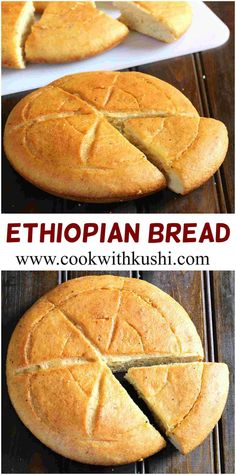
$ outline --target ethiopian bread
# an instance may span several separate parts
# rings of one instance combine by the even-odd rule
[[[125,377],[135,388],[151,410],[158,423],[163,429],[174,445],[185,455],[200,445],[213,429],[220,418],[224,409],[227,399],[229,384],[229,374],[227,365],[223,363],[206,363],[196,362],[192,363],[165,365],[139,368],[130,368]]]
[[[114,47],[123,41],[128,34],[129,30],[124,24],[97,9],[92,2],[78,2],[67,1],[63,2],[49,2],[48,6],[46,7],[40,20],[34,24],[25,44],[25,49],[27,61],[35,63],[61,63],[79,60],[102,53],[104,51]]]
[[[123,122],[130,117],[145,116],[177,115],[198,116],[197,112],[188,99],[179,91],[169,84],[145,74],[133,72],[127,73],[99,72],[97,73],[83,73],[65,77],[27,96],[18,103],[9,116],[5,130],[4,140],[7,157],[18,172],[29,181],[44,190],[56,195],[77,200],[96,202],[120,201],[139,197],[158,191],[166,186],[165,176],[148,161],[144,154],[125,139],[113,125],[119,123],[122,129]]]
[[[60,79],[22,99],[11,112],[6,125],[4,139],[6,155],[16,170],[31,183],[55,195],[87,202],[112,202],[137,198],[163,189],[167,184],[174,191],[184,194],[199,186],[212,176],[224,159],[228,145],[227,129],[221,122],[211,119],[199,118],[198,113],[187,98],[170,84],[145,74],[134,72],[95,72],[71,75]]]
[[[129,2],[123,1],[121,2],[114,2],[116,7],[122,12],[121,20],[130,28],[139,32],[155,38],[158,40],[168,43],[172,42],[180,38],[190,26],[192,21],[192,10],[190,4],[186,2],[167,2],[169,1],[147,2]]]
[[[24,53],[24,45],[26,37],[27,36],[34,21],[34,11],[33,2],[29,1],[25,2],[11,2],[2,2],[2,63],[3,67],[19,69],[25,68]]]
[[[149,423],[147,419],[112,374],[108,366],[125,369],[131,364],[140,364],[141,360],[150,362],[177,359],[177,360],[202,359],[203,352],[200,340],[195,328],[187,314],[177,302],[151,284],[133,279],[105,275],[86,277],[72,280],[61,285],[49,292],[34,304],[20,320],[13,334],[9,345],[7,359],[7,382],[11,400],[19,416],[27,427],[44,443],[60,454],[81,462],[106,465],[128,463],[148,456],[162,449],[166,445],[164,439]]]
[[[167,178],[168,187],[176,193],[185,194],[198,187],[210,178],[221,165],[226,155],[228,147],[228,135],[226,127],[222,122],[209,118],[172,116],[174,117],[158,118],[132,119],[125,122],[124,134],[129,141],[134,144],[148,156],[149,160],[161,170]]]

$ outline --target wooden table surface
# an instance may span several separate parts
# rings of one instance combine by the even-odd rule
[[[135,272],[131,276],[142,278],[156,285],[174,297],[187,310],[196,326],[201,337],[205,352],[206,360],[226,362],[229,366],[230,372],[230,390],[227,404],[222,417],[214,430],[201,446],[188,455],[184,457],[169,443],[163,451],[141,462],[117,467],[96,467],[77,463],[64,458],[58,455],[39,442],[26,428],[21,422],[12,407],[7,392],[3,367],[3,377],[2,394],[3,408],[2,412],[3,432],[2,473],[9,473],[234,473],[234,310],[233,306],[234,280],[234,272],[162,272],[144,272],[137,276]],[[5,365],[6,350],[13,330],[21,315],[44,293],[58,284],[68,279],[83,275],[77,272],[2,272],[2,301],[3,305],[2,320],[3,365]],[[149,413],[126,382],[125,387],[149,416]],[[129,272],[123,272],[118,275],[130,276]]]
[[[28,213],[59,213],[63,212],[72,213],[138,213],[149,213],[153,212],[168,213],[202,213],[234,212],[234,152],[233,148],[234,124],[234,1],[228,2],[208,2],[208,6],[227,24],[231,32],[230,40],[224,45],[216,49],[134,68],[135,70],[150,74],[171,83],[182,91],[193,103],[201,115],[222,120],[228,128],[230,140],[230,145],[226,160],[214,177],[201,187],[187,196],[181,197],[168,190],[163,191],[142,199],[124,203],[99,205],[79,203],[54,197],[37,189],[25,181],[12,169],[3,155],[3,164],[2,211],[9,213],[21,212]],[[12,94],[3,98],[3,125],[12,108],[26,92],[19,94]]]

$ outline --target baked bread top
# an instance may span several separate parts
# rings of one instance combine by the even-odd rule
[[[192,21],[192,10],[190,4],[187,2],[170,2],[166,1],[162,2],[141,2],[125,2],[115,2],[115,4],[120,10],[122,14],[121,20],[132,29],[168,43],[175,41],[183,35],[190,26]]]
[[[229,374],[227,365],[223,363],[190,363],[148,367],[138,368],[130,368],[125,377],[135,388],[150,408],[158,422],[165,431],[167,435],[173,443],[183,454],[187,454],[201,444],[214,427],[220,418],[224,409],[227,399],[229,383]]]
[[[25,39],[30,30],[32,24],[34,20],[34,11],[33,2],[29,1],[25,2],[18,1],[20,2],[1,2],[2,15],[1,19],[2,23],[2,63],[3,67],[21,69],[25,68],[24,55],[24,45]]]
[[[180,92],[169,84],[141,73],[96,72],[79,74],[65,77],[27,96],[17,104],[9,116],[5,130],[4,142],[6,153],[14,168],[29,181],[44,190],[56,195],[81,201],[104,202],[132,199],[152,193],[166,187],[166,182],[164,175],[146,159],[145,155],[127,141],[110,122],[119,122],[123,128],[123,121],[129,117],[139,116],[183,114],[197,116],[197,112],[188,99]],[[146,88],[146,94],[142,93]]]
[[[105,115],[112,119],[126,119],[131,117],[150,116],[164,116],[175,115],[198,116],[198,113],[187,97],[183,95],[180,91],[168,83],[157,78],[140,72],[123,72],[102,71],[98,72],[94,72],[75,74],[63,77],[51,83],[72,94],[78,95]]]
[[[4,141],[6,153],[14,168],[29,181],[44,190],[59,196],[85,201],[105,202],[122,200],[144,195],[163,188],[166,184],[163,174],[147,160],[144,154],[127,141],[123,136],[87,103],[76,96],[66,92],[55,86],[49,86],[31,94],[18,103],[10,115],[6,126]]]
[[[117,45],[125,39],[128,34],[128,27],[97,9],[92,2],[83,2],[61,1],[59,2],[50,2],[45,9],[41,18],[32,28],[32,30],[26,41],[25,47],[26,57],[28,61],[36,63],[57,63],[74,61],[98,54]]]
[[[203,351],[200,339],[193,323],[183,308],[171,297],[156,287],[146,282],[133,279],[110,276],[91,276],[71,280],[57,287],[36,302],[26,314],[17,327],[12,338],[13,369],[61,358],[80,358],[93,359],[100,358],[114,369],[125,369],[135,363],[142,364],[146,361],[153,362],[184,360],[201,360],[203,356]]]
[[[130,142],[134,144],[147,155],[152,162],[168,177],[168,187],[178,193],[185,194],[199,186],[210,178],[221,165],[225,157],[228,147],[228,135],[226,127],[222,122],[208,118],[175,116],[163,118],[137,118],[125,121],[124,134]]]

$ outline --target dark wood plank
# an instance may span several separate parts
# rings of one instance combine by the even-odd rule
[[[220,179],[222,183],[227,209],[228,212],[234,212],[234,127],[234,80],[235,34],[235,28],[234,24],[235,12],[235,2],[230,1],[224,2],[207,2],[207,5],[226,23],[230,30],[230,38],[227,43],[216,49],[200,53],[205,89],[209,104],[209,112],[211,116],[224,122],[228,129],[230,142],[227,156],[220,170]]]
[[[3,369],[2,374],[2,425],[2,473],[64,473],[63,458],[53,452],[37,440],[18,418],[11,404],[7,393],[5,377],[5,364],[7,347],[12,333],[19,319],[26,310],[43,294],[56,285],[58,280],[56,272],[2,272],[2,352]]]
[[[231,272],[212,272],[210,275],[211,297],[213,321],[214,347],[214,352],[216,361],[221,361],[228,364],[230,373],[230,388],[229,395],[226,407],[219,424],[219,432],[222,467],[222,473],[235,473],[234,455],[235,439],[235,429],[232,420],[235,408],[234,392],[234,351],[235,343],[234,338],[235,330],[234,319],[235,311],[234,304],[235,274]]]

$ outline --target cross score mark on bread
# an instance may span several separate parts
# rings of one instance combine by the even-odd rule
[[[157,288],[143,281],[111,276],[100,276],[75,279],[58,286],[33,305],[19,322],[14,332],[9,345],[7,360],[7,378],[9,393],[13,404],[18,414],[26,426],[44,443],[57,452],[67,457],[86,463],[109,465],[127,463],[146,457],[162,449],[165,445],[164,439],[149,423],[147,419],[113,375],[109,367],[114,370],[120,369],[124,370],[133,365],[154,364],[179,361],[199,361],[203,359],[203,351],[200,339],[192,322],[182,307],[169,296]],[[186,394],[186,404],[192,404],[192,399],[188,403]]]
[[[199,186],[211,176],[221,164],[226,154],[228,143],[227,130],[221,122],[211,119],[199,118],[198,113],[189,100],[179,91],[169,84],[151,76],[134,72],[121,73],[111,72],[95,72],[67,76],[27,96],[17,104],[9,116],[5,130],[4,142],[7,156],[15,169],[29,181],[46,191],[56,195],[76,200],[91,202],[111,202],[137,198],[160,190],[167,185],[176,192],[184,194]]]

